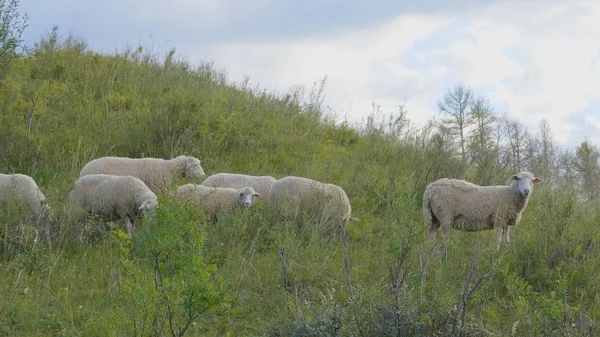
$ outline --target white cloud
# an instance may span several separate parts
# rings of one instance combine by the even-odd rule
[[[176,27],[188,29],[210,28],[212,29],[226,25],[231,20],[238,20],[242,18],[249,17],[251,13],[261,10],[265,6],[274,0],[124,0],[122,1],[114,1],[110,6],[116,11],[124,12],[130,14],[130,18],[145,23],[151,23],[159,27],[163,25],[169,25],[169,29]]]
[[[600,31],[600,2],[581,0],[563,1],[546,0],[526,2],[505,2],[488,5],[469,12],[439,14],[403,15],[379,26],[302,39],[261,42],[228,42],[206,47],[190,46],[178,49],[191,58],[214,60],[217,66],[225,69],[232,79],[241,80],[247,74],[253,82],[271,86],[283,92],[294,85],[304,85],[309,88],[317,81],[328,75],[325,104],[331,106],[339,117],[347,115],[350,120],[359,121],[371,112],[373,100],[388,112],[406,99],[410,119],[421,123],[435,113],[435,103],[452,83],[459,82],[475,87],[476,93],[488,96],[493,104],[506,105],[509,112],[527,125],[532,133],[536,133],[540,119],[545,118],[549,122],[556,140],[563,145],[579,126],[570,121],[570,117],[582,112],[600,98],[600,56],[597,41]],[[413,43],[418,40],[451,32],[456,40],[442,40],[437,46],[428,41],[415,50]],[[456,28],[451,23],[468,22]],[[408,62],[409,59],[419,61],[418,65]]]
[[[591,125],[598,129],[600,129],[600,120],[593,116],[587,116],[585,119],[585,123],[589,125]]]
[[[225,43],[209,48],[208,56],[220,68],[225,68],[231,79],[240,81],[246,75],[253,81],[264,85],[269,84],[280,90],[286,90],[293,85],[305,85],[309,90],[313,83],[327,76],[326,95],[325,104],[333,107],[339,118],[348,113],[349,120],[358,121],[372,111],[373,99],[388,111],[402,102],[407,95],[409,103],[436,94],[441,89],[438,76],[448,70],[443,66],[436,66],[429,69],[412,69],[401,62],[402,57],[408,52],[414,42],[435,32],[449,22],[446,18],[435,16],[409,16],[398,18],[378,27],[292,41],[279,41],[254,44],[241,42],[235,43]],[[186,55],[205,55],[205,51],[194,47],[181,50]],[[420,120],[422,115],[430,115],[431,111],[411,110],[413,120]],[[415,104],[418,108],[424,104]]]
[[[486,87],[485,93],[494,103],[507,105],[510,112],[528,125],[531,131],[535,131],[540,119],[544,118],[548,120],[555,136],[560,143],[565,143],[577,126],[568,118],[588,108],[592,102],[600,99],[600,93],[597,89],[600,85],[597,37],[600,33],[600,3],[595,1],[538,1],[527,3],[510,2],[489,6],[481,17],[465,29],[463,37],[449,46],[426,55],[433,63],[453,68],[456,76],[469,85]]]

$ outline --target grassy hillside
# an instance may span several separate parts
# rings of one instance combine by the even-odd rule
[[[598,281],[600,213],[593,205],[577,201],[575,190],[548,183],[537,186],[511,242],[496,253],[492,248],[493,232],[467,233],[452,231],[448,257],[442,260],[427,239],[420,207],[425,184],[442,177],[478,177],[477,169],[460,160],[432,128],[414,128],[403,109],[391,115],[372,114],[364,125],[337,124],[323,114],[320,104],[323,92],[318,87],[312,92],[271,93],[245,85],[231,85],[224,74],[205,64],[195,68],[171,54],[159,58],[140,49],[111,54],[92,53],[80,39],[61,39],[52,33],[24,56],[13,59],[0,88],[0,172],[18,172],[33,176],[51,204],[58,231],[50,244],[34,241],[33,224],[20,224],[13,207],[5,207],[0,214],[2,233],[0,268],[0,336],[88,336],[175,335],[190,323],[185,335],[206,336],[598,336],[600,312]],[[67,216],[67,196],[82,166],[91,159],[103,155],[170,157],[186,153],[200,159],[206,173],[231,172],[275,176],[299,175],[343,186],[351,201],[354,215],[362,220],[347,227],[347,255],[341,233],[320,233],[314,224],[274,219],[260,206],[222,218],[216,226],[205,222],[198,210],[182,209],[165,198],[158,216],[139,225],[132,243],[116,228],[106,232],[100,223],[78,224]],[[502,184],[516,171],[502,168],[491,174],[490,183]],[[188,321],[190,311],[200,314]]]

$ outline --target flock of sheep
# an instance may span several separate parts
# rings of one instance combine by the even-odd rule
[[[158,206],[158,197],[166,194],[174,197],[178,202],[191,207],[201,207],[205,214],[214,216],[231,211],[238,207],[249,208],[253,203],[255,198],[264,198],[271,209],[288,214],[298,211],[298,203],[323,197],[318,221],[332,221],[343,224],[351,220],[359,220],[351,216],[351,208],[349,199],[341,187],[301,177],[288,176],[278,180],[270,176],[255,176],[240,174],[218,173],[204,179],[201,184],[189,183],[176,187],[189,178],[198,182],[205,174],[200,161],[196,157],[182,155],[172,159],[148,158],[104,157],[91,160],[82,168],[73,188],[69,193],[70,210],[81,210],[95,215],[109,221],[121,220],[128,235],[133,236],[133,224],[138,217],[151,215]],[[49,207],[44,195],[31,177],[20,174],[0,174],[0,200],[15,199],[29,207],[31,217],[37,219],[39,232],[48,235],[50,229],[45,225]]]
[[[240,207],[249,208],[256,198],[262,198],[270,210],[285,214],[290,214],[318,199],[323,202],[317,204],[317,222],[336,222],[344,227],[348,221],[359,221],[352,214],[350,202],[344,190],[339,186],[301,177],[289,176],[278,180],[270,176],[254,176],[242,174],[218,173],[207,177],[199,184],[189,183],[179,186],[186,178],[197,182],[206,175],[199,160],[195,157],[182,155],[171,159],[148,158],[103,157],[92,160],[83,167],[73,189],[68,193],[72,206],[110,221],[121,219],[128,235],[133,236],[133,223],[137,217],[150,215],[159,207],[158,196],[167,194],[188,207],[201,207],[205,214],[214,216]],[[508,242],[510,227],[517,225],[532,193],[534,184],[542,181],[528,172],[521,172],[509,178],[510,184],[506,186],[481,186],[462,180],[442,178],[431,183],[426,187],[423,197],[423,218],[432,238],[441,227],[443,241],[447,242],[450,228],[466,231],[477,231],[494,229],[498,235],[497,245],[498,249],[504,236]],[[48,235],[50,229],[45,225],[49,207],[44,195],[31,177],[21,174],[0,174],[0,201],[12,199],[23,203],[29,208],[30,216],[36,220],[39,232]]]

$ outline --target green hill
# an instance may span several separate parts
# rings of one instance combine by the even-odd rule
[[[60,39],[55,31],[25,53],[12,59],[0,84],[0,172],[31,174],[49,200],[57,229],[51,243],[34,241],[33,224],[21,224],[10,206],[0,213],[2,239],[0,262],[0,336],[118,336],[131,335],[264,336],[597,336],[600,311],[598,281],[600,216],[593,202],[578,201],[579,187],[557,166],[539,176],[546,182],[537,186],[510,243],[495,252],[493,231],[466,233],[453,230],[446,260],[436,256],[421,215],[421,200],[425,185],[441,177],[462,177],[481,183],[502,184],[515,173],[513,156],[503,166],[504,154],[499,145],[488,161],[461,159],[441,128],[413,126],[403,109],[389,115],[373,113],[363,125],[338,124],[324,114],[320,102],[326,90],[320,86],[306,96],[300,91],[278,94],[245,85],[232,85],[225,74],[205,64],[196,67],[177,59],[173,52],[161,58],[139,49],[104,55],[88,49],[83,41],[74,38]],[[99,221],[85,226],[68,218],[68,193],[84,164],[93,158],[107,155],[168,158],[187,153],[200,159],[206,173],[233,172],[280,177],[298,175],[336,184],[346,189],[355,215],[362,220],[347,227],[347,247],[340,233],[318,231],[315,223],[272,218],[260,206],[222,218],[217,225],[206,223],[196,210],[182,209],[166,200],[157,217],[140,223],[132,244],[116,229],[105,231]],[[534,169],[544,157],[534,150],[527,159]],[[469,140],[469,153],[478,153],[475,140]]]

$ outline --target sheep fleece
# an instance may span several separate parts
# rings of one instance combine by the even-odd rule
[[[423,204],[423,212],[426,226],[431,226],[434,215],[439,221],[439,225],[450,222],[452,228],[467,231],[474,231],[487,230],[495,228],[503,228],[509,225],[515,225],[519,222],[522,212],[528,203],[528,198],[522,196],[515,189],[515,184],[508,186],[481,186],[462,180],[443,178],[428,185],[424,193]]]
[[[21,174],[0,174],[0,200],[4,200],[15,199],[25,204],[29,209],[32,216],[39,220],[43,217],[47,205],[45,197],[34,180],[29,176]]]
[[[234,188],[220,187],[210,187],[193,184],[186,184],[178,187],[176,194],[176,198],[181,202],[185,204],[189,204],[201,206],[204,213],[207,214],[212,214],[230,211],[239,206],[239,190]]]
[[[272,187],[269,198],[271,204],[280,210],[289,212],[294,210],[297,204],[316,199],[323,193],[330,198],[324,206],[320,215],[322,219],[327,220],[329,219],[344,222],[350,220],[352,211],[350,202],[344,190],[339,186],[332,184],[325,183],[302,177],[289,176],[278,180]]]
[[[91,174],[105,174],[121,176],[129,175],[141,179],[155,194],[160,194],[167,190],[170,185],[183,179],[185,174],[187,162],[192,162],[198,167],[199,175],[205,175],[198,159],[188,156],[178,156],[178,157],[166,160],[161,158],[138,158],[116,157],[103,157],[95,159],[87,163],[82,169],[80,173],[80,177]]]
[[[78,179],[69,195],[73,203],[87,210],[112,220],[119,218],[124,219],[127,217],[135,217],[140,215],[139,207],[147,200],[157,200],[156,195],[138,178],[131,176],[118,176],[99,174],[87,175]]]
[[[248,186],[253,187],[256,192],[266,198],[268,195],[273,185],[277,180],[271,176],[255,176],[242,174],[222,173],[217,173],[206,178],[201,184],[202,186],[213,187],[226,187],[239,189]]]

